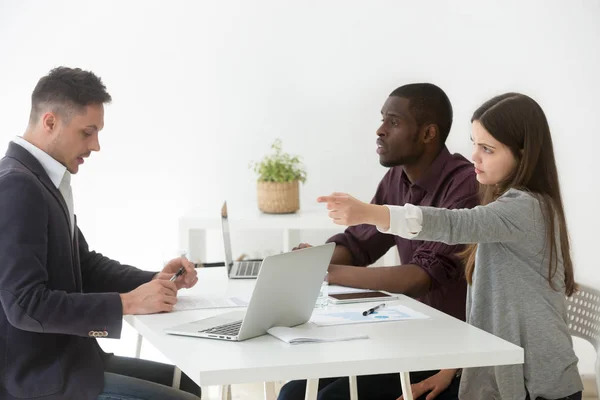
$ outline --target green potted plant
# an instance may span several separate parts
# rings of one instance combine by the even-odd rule
[[[276,139],[272,145],[273,154],[265,156],[260,162],[251,162],[251,167],[258,176],[257,189],[258,206],[261,211],[274,214],[291,213],[296,212],[299,208],[299,182],[306,182],[306,173],[303,165],[298,156],[293,156],[282,151],[282,144],[280,139]]]

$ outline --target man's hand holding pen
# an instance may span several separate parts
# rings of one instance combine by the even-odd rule
[[[188,260],[184,257],[178,257],[168,262],[160,273],[156,275],[155,279],[170,280],[176,275],[174,282],[178,290],[179,289],[192,287],[198,282],[197,274],[193,263]]]

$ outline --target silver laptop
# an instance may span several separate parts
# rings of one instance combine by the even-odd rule
[[[252,295],[246,311],[235,311],[173,327],[165,330],[169,334],[235,341],[241,341],[265,334],[273,326],[291,327],[305,323],[309,320],[312,313],[335,246],[334,242],[323,245],[271,256],[265,258]]]
[[[225,202],[222,207],[221,214],[222,229],[225,257],[225,262],[229,277],[235,279],[252,279],[257,278],[261,266],[262,260],[238,261],[233,261],[229,224],[227,210],[227,203]]]

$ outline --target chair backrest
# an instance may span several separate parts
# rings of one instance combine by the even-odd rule
[[[577,293],[567,299],[567,308],[568,326],[572,335],[582,338],[590,342],[595,348],[598,353],[600,350],[600,291],[584,285],[579,284],[579,289]]]

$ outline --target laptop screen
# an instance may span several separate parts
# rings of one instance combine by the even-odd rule
[[[233,260],[231,242],[229,225],[228,221],[227,208],[226,201],[223,206],[221,214],[222,230],[224,247],[225,259],[226,266],[229,272],[233,265]]]

